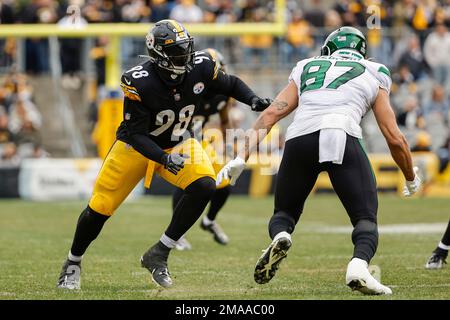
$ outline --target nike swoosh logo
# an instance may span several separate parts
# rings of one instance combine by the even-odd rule
[[[127,78],[124,78],[124,79],[128,86],[129,85],[131,84],[131,80],[130,82]]]

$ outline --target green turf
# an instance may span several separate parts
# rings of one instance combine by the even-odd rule
[[[351,235],[319,232],[322,227],[349,226],[348,219],[339,201],[333,196],[314,196],[307,202],[303,216],[293,237],[294,244],[276,276],[268,285],[257,285],[253,280],[254,265],[261,252],[268,244],[267,223],[272,213],[273,198],[251,199],[244,197],[232,197],[218,219],[231,238],[229,246],[221,246],[212,241],[212,237],[195,225],[188,234],[194,250],[187,252],[173,252],[168,263],[174,280],[174,287],[168,290],[157,289],[152,283],[148,272],[139,266],[139,256],[159,238],[170,218],[170,199],[165,197],[152,197],[124,204],[108,222],[102,233],[89,250],[83,261],[82,290],[78,292],[67,292],[55,289],[56,281],[71,242],[77,218],[86,203],[73,202],[38,203],[13,200],[0,200],[0,299],[450,299],[450,265],[439,271],[430,271],[423,268],[425,262],[441,237],[442,232],[415,234],[381,234],[378,252],[372,262],[381,268],[382,282],[392,287],[394,294],[388,297],[365,297],[345,286],[344,281],[346,265],[352,253]],[[384,195],[380,200],[379,225],[417,223],[447,223],[450,213],[450,199],[403,199]]]

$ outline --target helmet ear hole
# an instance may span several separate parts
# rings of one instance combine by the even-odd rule
[[[330,48],[329,50],[328,46],[324,45],[325,46],[322,46],[321,50],[321,54],[322,56],[326,56],[330,55]]]

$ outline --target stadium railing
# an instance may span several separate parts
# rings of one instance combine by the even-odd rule
[[[97,24],[91,24],[81,27],[68,28],[59,26],[55,24],[28,24],[0,25],[0,39],[9,37],[18,38],[49,37],[47,38],[89,38],[101,36],[107,36],[110,38],[106,62],[106,85],[110,88],[117,88],[120,77],[121,55],[121,48],[120,43],[122,37],[128,37],[137,36],[141,37],[147,33],[152,24],[144,23],[101,23]],[[276,36],[280,36],[284,34],[286,29],[286,0],[275,0],[275,18],[273,23],[239,23],[221,24],[209,23],[185,24],[186,29],[193,35],[217,37],[224,36],[240,36],[248,34],[268,34]]]

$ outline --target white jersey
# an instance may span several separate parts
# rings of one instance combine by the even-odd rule
[[[330,56],[319,56],[299,61],[292,71],[289,80],[294,81],[298,88],[299,104],[292,123],[287,129],[286,140],[324,129],[341,129],[351,136],[362,138],[362,131],[360,124],[362,117],[371,109],[380,88],[390,91],[391,81],[389,70],[384,65],[367,60],[353,51],[342,49],[335,52]]]

